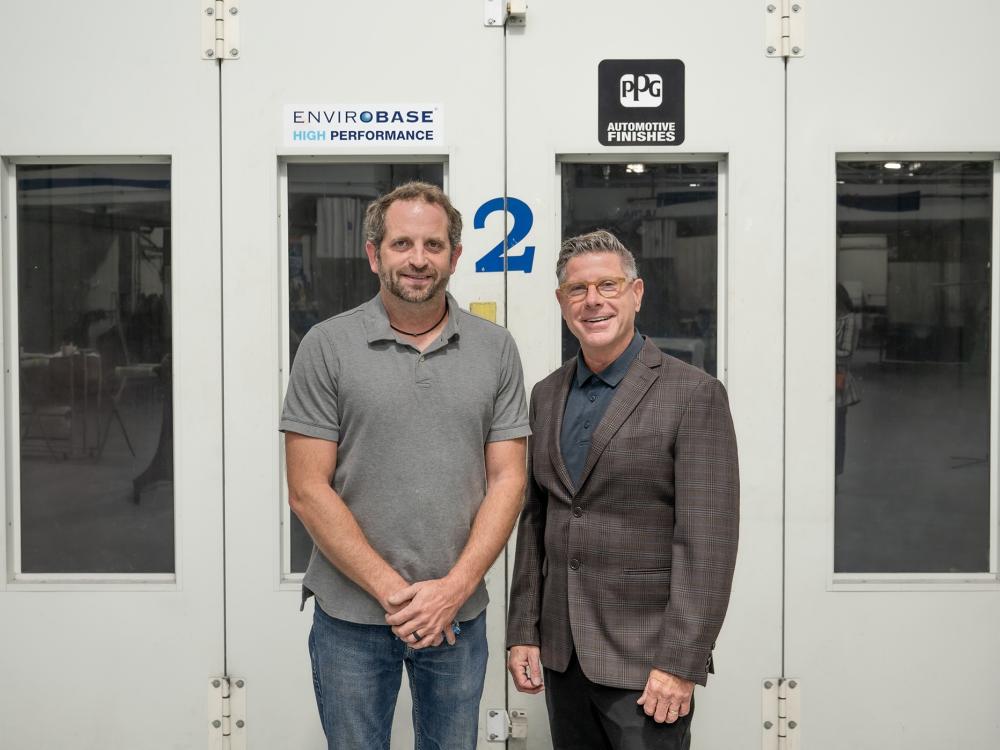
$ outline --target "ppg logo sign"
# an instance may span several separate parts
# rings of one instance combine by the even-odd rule
[[[619,99],[622,106],[631,108],[640,107],[658,107],[662,104],[663,96],[663,79],[659,74],[651,73],[645,73],[639,74],[629,73],[621,76],[619,83]]]
[[[607,59],[599,61],[598,70],[598,138],[601,145],[626,147],[675,146],[684,142],[685,69],[683,61],[675,59]]]

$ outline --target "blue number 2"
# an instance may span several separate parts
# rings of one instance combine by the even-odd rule
[[[506,197],[506,211],[512,215],[513,221],[506,238],[477,260],[475,272],[502,272],[504,268],[503,250],[506,242],[508,249],[506,270],[530,273],[532,269],[535,246],[525,246],[522,255],[510,255],[509,250],[525,239],[533,225],[533,212],[526,203],[514,197]],[[504,212],[504,198],[498,197],[484,202],[477,211],[474,217],[474,229],[484,229],[486,218],[494,212]]]

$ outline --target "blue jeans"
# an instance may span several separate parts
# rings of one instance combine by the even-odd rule
[[[314,686],[320,717],[330,750],[388,750],[393,716],[401,679],[402,665],[406,666],[412,698],[412,714],[416,750],[474,750],[477,740],[479,707],[482,694],[488,653],[484,612],[474,619],[463,623],[456,644],[414,650],[394,635],[388,626],[356,624],[330,617],[317,604],[309,640]]]

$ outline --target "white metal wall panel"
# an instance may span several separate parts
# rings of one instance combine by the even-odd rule
[[[197,20],[189,3],[136,4],[112,0],[89,3],[60,2],[44,9],[4,2],[0,14],[5,41],[0,47],[0,66],[7,71],[0,103],[0,155],[5,159],[3,255],[7,271],[17,250],[11,224],[15,214],[14,173],[18,165],[51,160],[103,163],[153,157],[170,162],[172,240],[174,467],[176,577],[142,576],[54,576],[28,583],[13,579],[14,566],[9,554],[0,563],[0,655],[4,676],[0,684],[0,744],[12,750],[41,747],[130,748],[197,747],[206,742],[205,679],[223,669],[221,375],[218,166],[218,70],[197,56]],[[11,494],[11,476],[20,455],[10,430],[18,404],[11,399],[17,352],[8,327],[5,350],[6,398],[4,405],[6,502],[0,506],[6,536],[17,497]],[[5,320],[10,322],[16,280],[7,278],[3,287]]]
[[[1000,608],[996,576],[996,529],[991,529],[993,573],[983,576],[872,575],[867,582],[838,580],[833,574],[834,494],[833,346],[836,270],[836,163],[838,156],[870,153],[884,161],[892,157],[993,159],[1000,150],[997,105],[992,72],[1000,63],[994,37],[1000,10],[987,0],[952,3],[944,13],[937,3],[892,1],[873,4],[854,1],[809,5],[807,54],[788,65],[788,214],[787,501],[787,582],[786,673],[802,680],[801,746],[812,748],[875,747],[995,747],[1000,741],[995,699],[1000,691],[1000,641],[995,637]],[[992,356],[993,437],[996,433],[996,356]],[[847,448],[857,450],[857,433],[848,414]],[[995,457],[991,479],[994,525],[996,520]],[[991,231],[996,264],[996,214]]]
[[[534,211],[533,244],[537,246],[533,272],[508,274],[509,326],[520,343],[529,387],[561,363],[554,267],[561,239],[559,161],[636,162],[679,159],[720,162],[719,283],[720,337],[728,371],[720,373],[728,388],[739,442],[742,494],[740,551],[730,609],[716,652],[718,670],[706,689],[698,688],[693,733],[695,746],[709,748],[757,748],[760,742],[760,680],[780,669],[781,562],[782,338],[782,174],[783,62],[764,56],[764,7],[752,3],[668,4],[635,0],[601,8],[559,1],[530,5],[524,27],[508,28],[508,193],[528,203]],[[686,75],[686,139],[680,147],[605,148],[598,143],[597,102],[598,63],[605,59],[681,59]],[[510,685],[510,706],[529,711],[529,748],[548,748],[544,699],[516,693]],[[658,293],[647,284],[646,296]]]
[[[299,613],[299,585],[281,579],[283,454],[277,428],[286,375],[281,372],[283,309],[282,254],[287,253],[280,168],[285,159],[342,162],[388,161],[419,157],[446,163],[445,186],[464,218],[464,252],[450,288],[463,307],[474,301],[496,301],[500,323],[503,317],[503,278],[501,273],[475,273],[475,261],[501,241],[503,233],[496,216],[480,231],[472,226],[477,206],[502,194],[502,29],[484,27],[480,5],[458,4],[447,13],[398,0],[367,4],[336,4],[299,0],[293,3],[252,5],[241,9],[241,60],[224,63],[222,100],[225,333],[228,662],[231,673],[248,680],[248,741],[263,747],[319,747],[322,743],[306,647],[313,603]],[[286,104],[433,103],[444,108],[444,146],[395,145],[343,149],[285,147],[281,119]],[[489,580],[488,627],[491,651],[482,708],[504,706],[504,580],[502,562]],[[397,708],[392,747],[411,746],[409,703],[404,686]]]

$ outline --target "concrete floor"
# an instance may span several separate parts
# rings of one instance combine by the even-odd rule
[[[26,573],[137,573],[169,573],[174,571],[174,532],[173,481],[158,481],[143,488],[136,503],[133,481],[150,464],[159,443],[163,413],[162,393],[156,387],[126,391],[118,407],[136,455],[130,455],[120,424],[112,422],[101,457],[88,455],[88,448],[96,452],[98,419],[103,431],[111,412],[106,399],[102,411],[88,414],[89,445],[85,446],[82,437],[82,415],[75,422],[73,443],[52,443],[56,455],[42,440],[25,441],[21,463],[22,571]],[[62,447],[69,447],[69,457],[62,459]]]
[[[862,387],[862,402],[847,409],[845,472],[836,480],[835,569],[839,572],[971,572],[988,570],[989,520],[989,379],[981,367],[926,363],[904,364],[878,363],[874,352],[857,352],[852,371]]]

